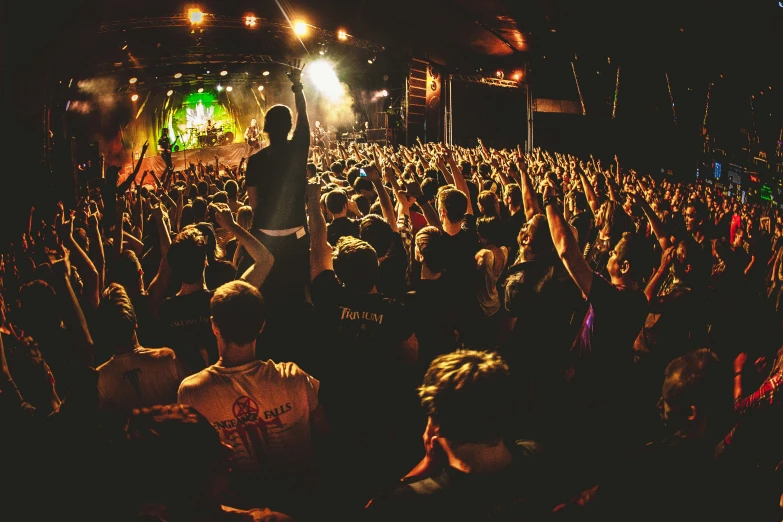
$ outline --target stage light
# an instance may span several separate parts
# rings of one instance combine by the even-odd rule
[[[504,74],[502,70],[498,70],[497,72],[496,70],[496,77],[503,80]]]
[[[371,57],[373,58],[368,59],[368,63],[371,64],[373,64],[376,60],[376,56]]]
[[[265,76],[269,76],[270,72],[265,70],[266,71],[263,71],[262,75]]]
[[[135,77],[133,77],[129,79],[129,83],[132,84],[136,83],[137,82],[137,78]]]
[[[258,87],[258,91],[262,91],[264,90],[264,86],[263,85],[259,85]]]
[[[191,24],[199,24],[203,22],[204,13],[199,10],[201,9],[196,8],[192,8],[188,10],[188,16]]]
[[[319,55],[323,56],[325,53],[325,52],[322,48],[319,52]]]
[[[174,92],[173,90],[168,90],[166,94],[166,95],[170,97]]]
[[[221,77],[222,76],[226,76],[228,73],[228,71],[226,70],[224,70],[220,72]]]
[[[307,34],[308,28],[307,24],[300,20],[294,22],[293,26],[295,34],[299,36],[303,36]]]
[[[346,31],[344,29],[340,29],[339,31],[338,29],[337,35],[338,39],[342,41],[346,41],[348,39],[348,35]]]
[[[223,87],[221,85],[217,85],[216,90],[219,92],[223,90]]]
[[[139,97],[138,94],[134,94],[131,96],[131,100],[134,102],[137,101]]]
[[[386,97],[388,96],[388,91],[385,89],[384,88],[381,92],[381,96]]]
[[[320,59],[309,64],[305,71],[306,77],[310,80],[317,90],[335,102],[344,95],[345,89],[339,80],[332,64],[326,60]]]
[[[122,50],[124,51],[125,50],[128,48],[128,44],[126,42],[121,49]]]
[[[227,92],[231,92],[233,89],[233,87],[231,86],[227,86],[226,89]]]
[[[516,81],[520,81],[522,77],[522,72],[520,71],[515,71],[512,76],[512,79]]]
[[[197,92],[199,93],[203,93],[204,91],[204,89],[203,88],[199,88]]]
[[[178,73],[180,72],[174,74],[174,78],[178,79],[182,77],[182,73]]]
[[[245,17],[245,24],[249,27],[253,27],[256,25],[257,19],[254,15],[249,15]]]

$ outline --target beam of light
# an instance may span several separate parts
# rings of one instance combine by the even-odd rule
[[[134,102],[137,101],[139,97],[138,94],[134,94],[131,96],[131,100]]]
[[[287,13],[281,4],[279,0],[275,0],[275,2],[280,9],[283,15],[287,21],[294,31],[300,43],[309,55],[309,51],[306,47],[300,36],[296,33],[294,25],[291,20]]]
[[[323,94],[332,101],[336,101],[342,97],[345,92],[344,86],[340,82],[332,64],[326,60],[320,59],[308,65],[305,71],[306,76],[318,91]]]
[[[584,99],[581,92],[580,86],[578,81],[578,77],[576,72],[574,62],[572,61],[571,63],[577,89],[578,94],[579,96],[583,115],[586,115],[586,109]]]
[[[200,9],[196,8],[192,8],[188,10],[188,16],[191,23],[195,25],[203,22],[204,14]]]
[[[338,40],[342,41],[346,41],[348,38],[348,34],[346,30],[342,29],[339,29],[337,33]]]
[[[259,85],[258,87],[258,91],[262,91],[264,90],[264,86],[263,85]]]

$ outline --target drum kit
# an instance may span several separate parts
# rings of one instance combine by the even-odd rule
[[[226,129],[222,122],[218,121],[212,127],[208,129],[204,123],[193,127],[185,127],[180,137],[184,144],[183,148],[188,149],[226,145],[234,142],[234,133]]]

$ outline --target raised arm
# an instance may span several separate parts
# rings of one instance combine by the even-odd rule
[[[545,211],[552,239],[559,256],[572,278],[580,289],[585,297],[589,297],[594,274],[584,258],[575,237],[566,221],[557,203],[555,188],[550,179],[545,183],[544,198]]]
[[[671,246],[671,242],[666,232],[664,224],[658,216],[652,209],[647,201],[639,192],[631,194],[635,204],[639,205],[642,209],[651,226],[651,228],[657,239],[662,250],[665,251]]]
[[[597,215],[600,207],[600,204],[597,196],[583,169],[580,169],[578,172],[583,189],[588,203],[592,213],[595,217]]]
[[[138,161],[132,173],[128,177],[117,189],[117,194],[124,194],[131,186],[136,177],[140,170],[142,163],[143,159],[148,148],[148,142],[144,142]]]
[[[78,269],[83,281],[84,287],[84,295],[93,309],[97,309],[100,299],[100,293],[99,284],[100,278],[97,270],[89,257],[73,238],[74,214],[72,210],[67,234],[63,241],[66,247],[70,250],[72,258],[72,262]]]
[[[519,176],[520,175],[522,197],[525,213],[526,220],[530,220],[534,215],[543,213],[539,206],[537,197],[532,185],[532,183],[527,173],[527,168],[523,160],[518,163]]]
[[[159,205],[153,209],[151,213],[156,225],[160,243],[161,259],[157,272],[150,284],[147,291],[150,297],[150,309],[156,318],[160,307],[165,298],[165,293],[169,285],[171,274],[171,270],[167,258],[168,250],[171,244],[171,236],[165,213],[162,206]]]
[[[304,139],[305,135],[309,141],[310,131],[305,97],[303,91],[303,86],[301,82],[301,75],[304,67],[298,59],[296,62],[292,63],[290,69],[287,74],[292,83],[292,90],[295,96],[295,107],[297,112],[297,116],[295,128],[295,135]]]
[[[242,246],[254,260],[254,264],[242,275],[241,279],[258,288],[262,286],[270,272],[274,261],[274,257],[268,249],[256,238],[241,226],[237,224],[229,207],[224,204],[218,204],[218,210],[215,215],[218,224],[237,238],[237,250]]]
[[[368,166],[365,170],[368,179],[372,182],[375,189],[378,194],[380,204],[383,216],[394,232],[397,232],[396,217],[391,199],[381,179],[379,169],[376,164]]]
[[[309,182],[306,191],[308,222],[310,235],[310,250],[311,280],[316,278],[320,273],[326,270],[333,270],[332,253],[332,249],[327,240],[327,230],[325,218],[321,210],[320,201],[321,186],[317,183]]]
[[[70,282],[71,270],[68,250],[64,249],[65,253],[64,258],[54,262],[52,266],[54,275],[55,291],[61,302],[61,309],[64,322],[67,330],[71,335],[79,360],[89,366],[94,366],[94,345],[82,310],[79,304]]]

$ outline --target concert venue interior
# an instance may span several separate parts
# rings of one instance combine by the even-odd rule
[[[0,9],[0,122],[4,155],[0,186],[0,472],[0,520],[67,520],[201,522],[236,520],[511,521],[783,521],[783,319],[783,1],[388,0],[7,0]]]

